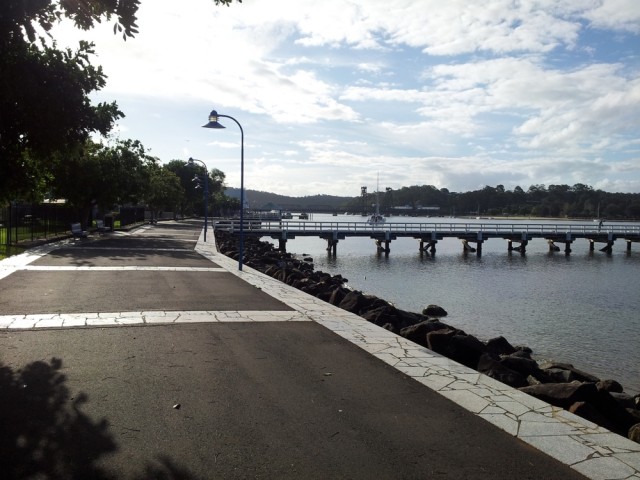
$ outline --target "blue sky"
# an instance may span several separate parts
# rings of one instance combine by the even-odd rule
[[[247,0],[229,7],[216,7],[212,0],[143,0],[139,13],[139,35],[125,42],[106,23],[89,32],[79,32],[64,24],[53,33],[61,46],[74,45],[81,38],[96,43],[96,63],[102,65],[108,77],[107,86],[95,97],[95,101],[116,101],[125,114],[113,136],[139,140],[163,162],[194,157],[226,173],[228,186],[237,187],[240,182],[240,135],[236,124],[226,120],[227,130],[201,129],[211,109],[237,118],[245,131],[245,188],[298,196],[323,193],[356,197],[365,184],[373,191],[379,171],[381,189],[415,185],[432,185],[452,191],[467,191],[500,184],[509,189],[519,186],[584,183],[607,191],[640,193],[640,4],[635,0],[448,0]]]

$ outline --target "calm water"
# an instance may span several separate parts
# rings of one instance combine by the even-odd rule
[[[617,240],[612,254],[588,251],[588,240],[574,240],[571,256],[566,256],[563,251],[550,253],[545,239],[535,239],[529,242],[526,255],[507,251],[507,242],[499,238],[485,241],[480,259],[473,253],[463,254],[460,239],[446,239],[438,242],[436,256],[418,253],[418,239],[399,239],[392,242],[390,256],[376,254],[373,240],[366,238],[348,238],[339,242],[336,257],[327,256],[325,241],[315,237],[300,237],[287,242],[287,251],[312,255],[316,269],[346,277],[351,287],[384,298],[402,309],[419,312],[428,304],[438,304],[449,312],[445,322],[486,340],[501,334],[513,344],[528,345],[539,360],[551,359],[568,363],[599,376],[618,380],[629,393],[640,393],[640,244],[634,242],[631,254],[626,253],[626,241]],[[387,222],[477,222],[473,220],[392,217]],[[348,216],[313,215],[313,221],[365,221],[362,217]]]

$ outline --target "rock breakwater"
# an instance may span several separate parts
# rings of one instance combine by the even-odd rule
[[[633,396],[625,393],[623,386],[614,380],[598,378],[569,364],[557,363],[541,364],[535,360],[529,347],[512,345],[506,338],[498,337],[485,341],[441,321],[448,313],[441,307],[431,304],[420,313],[405,311],[382,299],[347,287],[348,280],[339,275],[333,275],[314,269],[313,260],[307,256],[300,259],[276,249],[272,244],[250,237],[245,239],[243,257],[246,265],[302,291],[341,308],[490,377],[558,407],[563,408],[610,430],[640,443],[640,395]],[[237,237],[223,230],[214,230],[219,253],[238,260],[238,246]]]

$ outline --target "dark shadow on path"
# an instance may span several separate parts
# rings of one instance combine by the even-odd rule
[[[82,405],[89,401],[84,393],[72,394],[66,386],[66,376],[61,373],[62,360],[54,358],[49,362],[37,361],[29,364],[21,370],[13,371],[10,367],[0,364],[0,473],[2,480],[46,479],[65,480],[113,480],[120,478],[97,464],[103,455],[117,451],[117,445],[105,419],[95,422],[81,411]],[[194,476],[167,457],[159,457],[156,461],[148,463],[143,472],[132,472],[134,480],[196,480]]]
[[[94,465],[95,460],[106,453],[115,451],[116,447],[105,420],[95,423],[81,412],[80,408],[88,399],[82,394],[73,397],[65,385],[66,378],[60,371],[62,363],[60,359],[52,359],[50,363],[38,361],[27,365],[23,370],[16,372],[5,366],[0,366],[0,424],[4,426],[0,438],[0,471],[9,479],[41,478],[80,479],[107,479],[112,477]]]

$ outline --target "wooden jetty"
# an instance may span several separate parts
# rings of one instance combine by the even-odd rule
[[[640,224],[614,224],[603,226],[593,223],[588,224],[502,223],[428,223],[391,222],[378,225],[357,222],[275,221],[253,220],[244,221],[243,235],[247,236],[262,237],[266,236],[279,241],[279,250],[286,251],[286,242],[300,236],[316,236],[327,241],[327,251],[336,256],[338,242],[349,237],[368,237],[374,240],[378,252],[389,254],[391,242],[399,238],[413,238],[419,241],[419,251],[435,254],[437,241],[447,238],[460,238],[464,252],[473,252],[481,256],[483,243],[488,240],[498,238],[507,240],[507,251],[517,251],[524,254],[529,242],[534,239],[543,239],[548,242],[550,251],[560,251],[563,244],[565,254],[570,254],[573,242],[578,239],[586,239],[589,243],[589,250],[596,250],[596,244],[604,244],[599,250],[610,253],[616,240],[626,241],[626,252],[631,252],[632,242],[640,242]],[[235,234],[240,234],[240,220],[219,220],[214,223],[214,227],[224,229]]]

